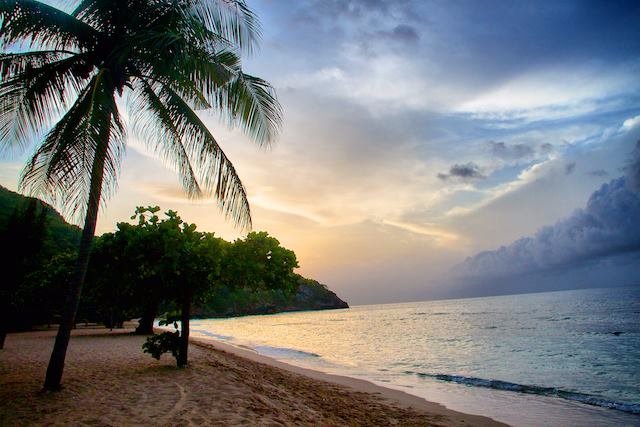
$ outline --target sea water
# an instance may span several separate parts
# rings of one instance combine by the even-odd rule
[[[225,319],[204,319],[192,321],[192,336],[219,339],[234,345],[248,347],[261,354],[289,363],[330,373],[361,378],[441,403],[452,409],[488,416],[514,425],[537,426],[640,425],[640,287],[583,290],[465,299],[359,306],[341,310],[299,312]]]

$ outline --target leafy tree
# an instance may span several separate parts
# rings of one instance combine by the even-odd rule
[[[297,275],[292,272],[298,265],[295,253],[281,246],[278,240],[264,232],[252,232],[244,239],[238,239],[228,246],[222,265],[218,286],[205,291],[199,302],[199,312],[231,315],[272,312],[276,306],[285,306],[287,301],[297,287]]]
[[[100,201],[113,192],[126,142],[126,131],[117,100],[126,94],[127,110],[135,130],[156,153],[177,170],[189,197],[215,195],[224,213],[238,224],[250,226],[250,212],[245,190],[233,166],[194,109],[215,109],[233,124],[240,124],[259,144],[273,140],[280,122],[280,108],[268,83],[242,72],[239,51],[252,51],[258,42],[259,26],[256,17],[241,0],[77,0],[70,14],[36,0],[1,0],[0,5],[0,44],[4,50],[18,46],[28,49],[0,54],[0,143],[5,151],[14,147],[24,147],[31,136],[47,133],[23,171],[21,189],[58,201],[67,212],[85,220],[73,279],[47,371],[44,387],[49,390],[59,389],[68,345],[87,269]]]
[[[106,324],[117,324],[130,317],[142,317],[136,333],[145,334],[153,334],[153,322],[157,314],[159,305],[166,292],[163,288],[162,274],[164,267],[160,264],[166,250],[159,229],[158,207],[142,208],[138,207],[132,219],[139,218],[138,225],[122,222],[117,224],[118,230],[114,233],[107,233],[97,238],[92,254],[87,281],[90,303],[94,305],[97,313]]]
[[[238,239],[229,247],[229,254],[224,265],[223,280],[230,288],[247,288],[252,290],[275,289],[291,290],[295,287],[296,277],[292,270],[298,267],[297,259],[294,252],[281,246],[276,238],[269,236],[267,232],[250,232],[245,239]]]
[[[148,231],[156,238],[155,242],[160,253],[150,259],[158,268],[157,274],[165,299],[175,301],[180,309],[181,329],[177,354],[177,366],[186,366],[188,362],[188,344],[191,310],[194,299],[200,298],[204,292],[211,289],[219,279],[221,267],[220,267],[225,248],[225,242],[221,239],[217,238],[211,233],[197,232],[195,224],[184,223],[175,211],[170,210],[165,213],[166,218],[160,221],[155,213],[160,209],[156,207],[137,208],[138,225],[134,227]],[[145,260],[139,265],[145,265]]]

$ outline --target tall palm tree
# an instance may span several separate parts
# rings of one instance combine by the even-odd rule
[[[44,389],[55,390],[60,388],[66,352],[85,276],[100,203],[114,191],[122,157],[126,146],[126,126],[121,114],[127,114],[131,127],[163,160],[176,169],[187,195],[192,198],[210,195],[216,197],[223,213],[241,227],[250,227],[251,217],[245,190],[233,166],[195,110],[213,110],[228,120],[230,125],[240,125],[258,144],[267,144],[274,139],[281,123],[281,110],[271,86],[263,80],[243,73],[239,56],[242,52],[249,53],[256,47],[260,31],[257,18],[242,0],[79,0],[66,2],[68,12],[35,0],[0,0],[0,143],[3,150],[24,149],[33,138],[39,141],[20,178],[20,187],[24,191],[47,198],[84,224],[75,271],[45,379]]]

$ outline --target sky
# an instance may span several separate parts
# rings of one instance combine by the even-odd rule
[[[635,226],[640,215],[634,148],[640,137],[640,6],[637,1],[522,1],[248,0],[264,26],[260,50],[245,60],[245,71],[271,81],[285,112],[281,137],[268,149],[260,149],[239,131],[227,128],[212,115],[204,116],[247,188],[255,230],[266,230],[299,256],[300,273],[326,284],[350,304],[359,304],[599,286],[638,284],[640,273],[640,237]],[[213,201],[188,202],[174,174],[131,137],[116,193],[101,210],[97,232],[114,231],[116,222],[128,220],[137,204],[177,210],[184,219],[231,241],[245,234],[225,221]],[[14,190],[26,155],[2,159],[0,183]]]

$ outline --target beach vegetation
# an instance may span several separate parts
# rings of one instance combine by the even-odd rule
[[[250,228],[250,210],[245,189],[232,164],[195,110],[214,110],[233,125],[238,125],[259,144],[266,144],[274,139],[280,125],[281,109],[268,82],[243,72],[239,54],[255,50],[260,33],[258,20],[242,0],[180,0],[174,1],[128,0],[79,0],[67,3],[68,11],[36,0],[7,0],[0,3],[0,147],[4,153],[24,150],[32,140],[40,140],[20,177],[20,190],[52,200],[69,215],[84,223],[76,262],[44,384],[46,390],[60,389],[70,332],[74,325],[88,266],[100,203],[114,192],[127,141],[127,131],[132,131],[177,172],[189,198],[212,196],[218,200],[221,211],[238,226]]]
[[[174,358],[178,361],[179,360],[180,338],[180,333],[177,329],[173,332],[166,331],[159,334],[155,334],[148,337],[142,347],[144,352],[149,354],[158,361],[164,353],[171,353]]]
[[[265,232],[251,232],[245,237],[228,242],[210,233],[197,231],[196,225],[185,223],[175,211],[162,212],[158,206],[137,207],[130,221],[118,223],[116,232],[102,234],[94,240],[85,288],[79,306],[76,323],[100,323],[109,328],[121,328],[128,319],[139,318],[138,333],[143,325],[148,329],[147,335],[154,335],[154,319],[159,319],[160,325],[175,325],[175,355],[178,360],[181,343],[187,344],[187,339],[180,340],[180,327],[190,323],[182,321],[183,317],[221,317],[273,313],[282,311],[347,307],[345,303],[323,285],[293,272],[298,265],[295,253],[281,245],[279,241]],[[2,282],[5,328],[12,332],[59,323],[67,286],[73,274],[77,256],[70,243],[79,232],[77,228],[66,223],[55,210],[37,199],[24,197],[0,187],[0,241],[4,247],[14,247],[19,249],[3,259],[7,273],[28,260],[28,270],[20,280]],[[168,339],[153,338],[148,345],[163,348],[172,353]],[[188,363],[188,347],[181,360],[182,365]],[[184,297],[186,289],[191,296],[188,307]],[[27,257],[17,263],[16,256],[21,254]],[[151,354],[160,354],[148,347]]]

